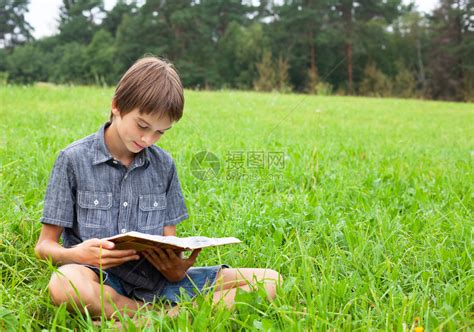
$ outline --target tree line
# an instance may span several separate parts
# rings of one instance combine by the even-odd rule
[[[328,94],[408,97],[468,101],[474,100],[474,6],[473,0],[441,0],[431,14],[423,14],[415,10],[413,4],[404,5],[401,0],[304,0],[296,1],[176,0],[118,1],[113,8],[107,11],[102,0],[63,0],[58,19],[59,26],[57,35],[36,40],[32,36],[32,28],[25,19],[30,0],[0,0],[0,83],[29,84],[40,81],[64,84],[85,84],[114,85],[125,70],[138,58],[148,53],[164,57],[174,63],[186,87],[200,89],[254,89],[260,91],[302,92],[314,94]]]

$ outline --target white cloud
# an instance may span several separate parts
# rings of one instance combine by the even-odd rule
[[[32,0],[29,6],[29,12],[25,16],[26,20],[34,29],[33,36],[36,38],[40,38],[45,36],[49,36],[55,34],[57,30],[59,13],[59,9],[62,2],[61,0]]]
[[[26,20],[34,29],[33,36],[38,39],[42,37],[54,35],[57,31],[58,27],[59,10],[63,2],[62,0],[31,0],[29,7],[29,12],[25,16]],[[117,0],[105,0],[104,3],[106,10],[110,10],[115,4]]]

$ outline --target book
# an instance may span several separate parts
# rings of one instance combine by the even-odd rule
[[[115,249],[134,249],[139,252],[152,248],[172,249],[176,251],[185,251],[221,245],[241,243],[241,241],[235,237],[213,238],[198,236],[186,237],[182,238],[174,236],[167,236],[151,235],[139,232],[133,231],[107,238],[105,239],[115,243]]]

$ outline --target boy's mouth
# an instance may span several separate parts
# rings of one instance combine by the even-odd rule
[[[134,141],[133,140],[134,145],[138,148],[143,149],[145,148]]]

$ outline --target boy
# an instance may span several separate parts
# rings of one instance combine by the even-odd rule
[[[84,306],[93,317],[101,315],[101,305],[100,266],[103,271],[105,300],[104,305],[105,316],[111,318],[117,308],[121,312],[134,312],[146,303],[156,300],[176,304],[182,291],[192,297],[196,295],[196,290],[205,291],[205,286],[213,286],[215,291],[213,297],[215,301],[224,300],[227,306],[231,308],[237,287],[249,291],[256,282],[263,282],[269,298],[275,298],[276,285],[281,279],[276,271],[265,269],[233,269],[222,266],[191,268],[200,252],[195,251],[186,259],[169,250],[156,249],[147,251],[141,256],[132,250],[116,250],[113,243],[104,239],[120,232],[138,231],[156,235],[176,235],[176,225],[188,216],[173,160],[167,153],[154,145],[167,130],[182,117],[184,103],[183,88],[178,75],[169,63],[154,57],[147,57],[138,61],[126,72],[117,85],[113,99],[110,120],[100,128],[98,132],[73,143],[60,152],[52,171],[45,198],[41,232],[35,250],[37,257],[50,260],[61,267],[51,277],[49,288],[53,302],[58,305],[66,302],[69,310],[77,307],[84,312]],[[63,247],[58,243],[62,233]]]

